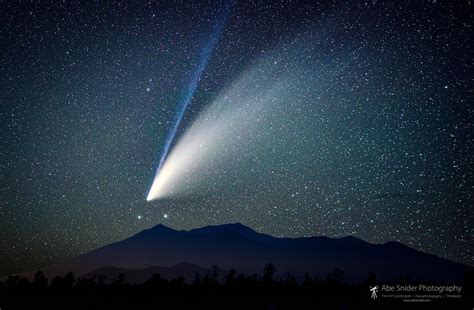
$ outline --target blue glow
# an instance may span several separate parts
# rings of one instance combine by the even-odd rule
[[[156,174],[154,175],[158,175],[164,163],[172,145],[185,112],[192,100],[202,75],[208,64],[214,50],[218,42],[231,10],[234,3],[234,1],[226,1],[224,11],[221,16],[213,26],[213,30],[210,39],[201,51],[198,65],[191,78],[177,106],[176,114],[171,127],[168,132],[166,137],[164,147],[159,162]]]

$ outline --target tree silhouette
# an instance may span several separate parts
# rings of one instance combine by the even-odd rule
[[[52,279],[51,286],[52,289],[59,292],[64,292],[72,289],[74,285],[75,281],[75,278],[73,273],[69,272],[63,277],[57,276]]]
[[[295,277],[289,273],[288,272],[287,277],[285,283],[286,287],[290,289],[293,289],[297,287],[298,286],[298,282],[297,282]]]
[[[335,283],[342,283],[344,279],[344,271],[340,269],[336,268],[327,276],[327,278],[328,282]]]
[[[55,276],[52,280],[50,286],[50,288],[58,290],[61,289],[62,285],[62,277],[58,276]]]
[[[219,271],[218,265],[212,265],[210,269],[208,274],[209,276],[212,280],[217,281],[217,279]]]
[[[95,275],[89,278],[80,278],[77,280],[75,288],[79,290],[85,291],[89,291],[94,289],[98,286],[96,280],[97,277]]]
[[[74,286],[75,280],[74,274],[71,272],[70,272],[66,274],[63,279],[63,284],[64,288],[69,289],[70,289]]]
[[[370,286],[374,286],[376,283],[376,276],[374,272],[370,271],[368,276],[368,280],[367,281]]]
[[[6,288],[10,291],[24,291],[28,290],[30,286],[30,282],[26,278],[17,275],[13,276],[9,276],[5,284]]]
[[[236,274],[236,270],[232,268],[225,277],[225,283],[227,286],[231,286],[234,282],[234,279]]]
[[[47,279],[42,271],[37,271],[34,276],[34,281],[33,279],[32,285],[34,289],[43,290],[44,290],[47,288],[48,284],[48,279]]]
[[[153,283],[160,283],[162,280],[161,274],[159,273],[154,273],[149,281]]]
[[[162,287],[166,281],[162,278],[161,274],[157,273],[153,273],[151,278],[147,280],[144,284],[147,287],[151,289],[158,289]]]
[[[124,286],[125,284],[126,275],[123,273],[119,273],[117,277],[114,281],[113,283],[117,286],[120,287]]]
[[[19,287],[20,277],[17,275],[13,276],[8,276],[7,280],[5,284],[6,288],[10,290],[15,289],[18,287]]]
[[[103,286],[105,284],[106,276],[101,274],[100,273],[97,277],[98,280],[97,285],[99,286]]]
[[[106,303],[114,303],[113,308],[118,309],[128,309],[123,301],[142,301],[153,304],[153,310],[162,305],[162,298],[154,298],[154,296],[181,296],[185,298],[174,298],[172,303],[179,303],[185,300],[194,300],[204,304],[216,302],[216,297],[225,296],[246,296],[259,298],[264,301],[259,305],[277,308],[344,308],[344,301],[358,301],[362,304],[375,302],[369,298],[367,284],[375,285],[376,278],[374,273],[370,272],[367,280],[357,284],[348,284],[344,282],[344,271],[335,268],[327,277],[327,281],[320,281],[316,278],[312,279],[309,274],[305,274],[303,281],[298,282],[294,275],[290,274],[282,278],[275,278],[276,270],[274,264],[265,264],[262,277],[256,274],[249,275],[239,274],[233,269],[229,270],[221,282],[217,281],[218,267],[214,265],[202,281],[198,272],[191,283],[187,283],[183,277],[168,279],[164,278],[158,273],[154,274],[145,283],[126,283],[125,274],[118,274],[116,279],[110,283],[104,283],[105,276],[80,277],[76,280],[73,273],[69,273],[62,277],[56,275],[48,286],[48,281],[43,272],[37,272],[31,285],[26,278],[18,276],[11,276],[4,282],[0,281],[0,306],[3,310],[3,303],[8,300],[16,304],[20,300],[32,300],[30,304],[18,308],[40,308],[34,302],[40,298],[18,298],[18,296],[40,296],[51,297],[50,301],[59,296],[72,296],[79,297],[76,301],[86,300],[84,305],[77,305],[77,308],[101,308]],[[472,303],[474,274],[471,270],[466,272],[459,302]],[[285,303],[289,296],[297,297],[301,303],[297,305]],[[56,308],[71,308],[71,304],[63,298],[63,304]],[[454,298],[449,300],[457,302]],[[97,307],[91,305],[97,303]],[[190,305],[181,305],[185,307]]]
[[[206,276],[202,279],[202,283],[205,287],[210,288],[214,287],[219,283],[217,279],[218,277],[219,270],[217,265],[212,265],[209,270]]]
[[[305,273],[304,279],[302,284],[304,288],[305,287],[311,287],[314,283],[313,279],[311,277],[308,273]]]
[[[267,263],[264,268],[263,276],[263,280],[265,284],[271,284],[273,281],[273,277],[276,271],[276,266],[271,263]]]
[[[199,272],[196,272],[195,277],[194,275],[193,283],[194,285],[198,285],[201,284],[201,276]]]

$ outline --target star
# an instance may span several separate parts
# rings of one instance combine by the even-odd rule
[[[352,0],[347,3],[307,1],[303,5],[281,1],[262,6],[253,1],[236,1],[226,17],[223,1],[168,1],[159,6],[152,0],[131,10],[119,5],[103,15],[100,7],[77,2],[68,5],[42,4],[32,14],[28,7],[9,0],[2,7],[2,15],[11,22],[0,24],[2,46],[8,46],[0,55],[2,74],[0,190],[0,276],[41,267],[131,235],[160,222],[172,223],[174,228],[187,229],[236,221],[264,233],[286,237],[315,236],[340,237],[350,235],[375,243],[394,241],[452,260],[472,264],[471,236],[472,154],[471,53],[472,23],[466,1],[440,1],[412,6],[407,11],[402,0],[388,6],[372,0],[362,7]],[[146,201],[162,155],[166,154],[157,199]],[[370,12],[374,19],[357,18]],[[52,37],[46,24],[59,33]]]

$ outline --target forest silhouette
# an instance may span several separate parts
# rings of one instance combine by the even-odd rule
[[[0,309],[14,309],[28,307],[36,308],[40,305],[47,308],[70,309],[99,309],[104,308],[129,309],[132,304],[134,309],[158,308],[157,306],[187,307],[202,306],[213,308],[237,309],[242,307],[271,309],[290,308],[296,309],[314,305],[323,305],[334,308],[358,305],[371,308],[388,302],[382,299],[374,300],[370,298],[369,289],[377,284],[376,274],[369,273],[366,281],[356,284],[351,284],[344,281],[344,271],[335,269],[323,279],[313,278],[307,273],[300,282],[291,274],[277,278],[276,267],[270,263],[265,265],[261,274],[244,275],[232,269],[224,273],[215,265],[211,266],[206,274],[196,274],[191,282],[186,282],[184,278],[165,279],[159,274],[154,274],[144,283],[129,283],[125,274],[119,273],[113,280],[101,275],[77,278],[73,273],[68,273],[63,276],[56,276],[49,280],[42,271],[37,271],[31,281],[19,275],[9,276],[4,282],[0,282]],[[456,300],[436,300],[437,305],[460,304],[473,305],[473,270],[468,270],[464,276],[462,297]],[[415,284],[424,282],[400,278],[396,284]],[[391,300],[396,307],[401,301]]]

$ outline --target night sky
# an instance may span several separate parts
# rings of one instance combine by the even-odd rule
[[[261,1],[211,2],[204,1],[128,2],[96,1],[89,4],[74,2],[0,2],[0,275],[40,268],[121,239],[160,223],[176,229],[189,229],[206,225],[239,222],[263,233],[289,237],[323,235],[335,237],[350,235],[375,243],[398,241],[419,250],[473,265],[473,153],[473,8],[469,1],[293,1],[265,2]],[[169,134],[181,110],[183,114],[167,158],[185,173],[184,160],[172,155],[174,147],[196,160],[190,174],[176,179],[168,196],[150,201],[146,200]],[[199,159],[195,150],[212,145]],[[190,95],[189,105],[183,110],[183,100]]]

